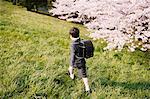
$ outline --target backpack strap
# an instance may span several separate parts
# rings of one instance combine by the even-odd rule
[[[85,57],[84,53],[85,49],[84,43],[81,39],[78,44],[80,44],[80,43],[84,45],[82,46],[79,45],[79,47],[83,49],[83,57],[78,57],[80,56],[75,55],[76,58],[81,59],[85,58],[84,55]]]

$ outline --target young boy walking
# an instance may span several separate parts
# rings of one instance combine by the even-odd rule
[[[72,40],[71,46],[71,50],[70,55],[71,53],[70,58],[70,65],[68,69],[69,75],[71,78],[72,79],[74,79],[74,74],[73,72],[74,68],[77,68],[80,76],[81,77],[83,81],[85,86],[85,90],[87,93],[91,93],[91,91],[89,87],[87,75],[86,68],[86,63],[83,53],[84,55],[83,48],[80,46],[82,46],[80,42],[79,31],[79,29],[74,27],[69,31],[69,32],[71,40]]]

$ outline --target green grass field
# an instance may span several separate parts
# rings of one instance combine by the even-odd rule
[[[49,99],[150,99],[150,52],[142,52],[138,50],[134,52],[128,52],[125,48],[122,52],[110,51],[103,51],[103,47],[107,45],[101,40],[97,41],[93,41],[95,48],[95,56],[92,58],[87,60],[89,83],[93,92],[91,95],[86,95],[84,92],[84,86],[82,80],[77,77],[73,82],[66,74],[69,64],[69,47],[70,41],[68,33],[69,29],[74,26],[79,28],[81,31],[81,37],[91,39],[85,36],[89,33],[82,25],[70,23],[48,16],[42,15],[32,12],[25,11],[27,10],[19,6],[14,6],[9,2],[7,2],[0,0],[0,99],[7,99],[44,99],[48,98]],[[75,72],[77,76],[77,69]]]

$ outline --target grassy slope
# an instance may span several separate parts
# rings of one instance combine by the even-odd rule
[[[138,51],[131,53],[125,50],[121,52],[113,52],[115,51],[107,52],[103,52],[102,48],[107,45],[101,41],[94,41],[95,49],[95,56],[87,61],[88,70],[89,78],[89,82],[93,92],[90,96],[86,96],[83,92],[84,87],[82,81],[78,78],[74,81],[70,80],[70,78],[65,74],[67,70],[69,63],[69,42],[70,42],[68,34],[69,29],[73,26],[80,28],[82,37],[86,39],[85,33],[88,33],[84,27],[80,25],[69,23],[47,16],[41,15],[31,12],[26,11],[26,9],[16,6],[14,6],[7,2],[0,0],[0,65],[0,94],[1,98],[10,98],[18,99],[22,98],[47,97],[53,99],[63,98],[67,99],[74,98],[74,99],[81,98],[104,99],[104,98],[111,99],[120,99],[125,98],[129,99],[136,98],[150,98],[150,52],[145,52]]]

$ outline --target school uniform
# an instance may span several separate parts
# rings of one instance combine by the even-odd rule
[[[86,62],[84,56],[83,58],[84,54],[83,56],[84,52],[83,54],[83,48],[79,47],[82,46],[82,43],[80,43],[80,38],[74,38],[76,39],[72,40],[71,46],[70,50],[71,48],[70,55],[70,66],[72,66],[74,68],[78,68],[79,76],[83,78],[86,78],[87,77],[86,70]]]

